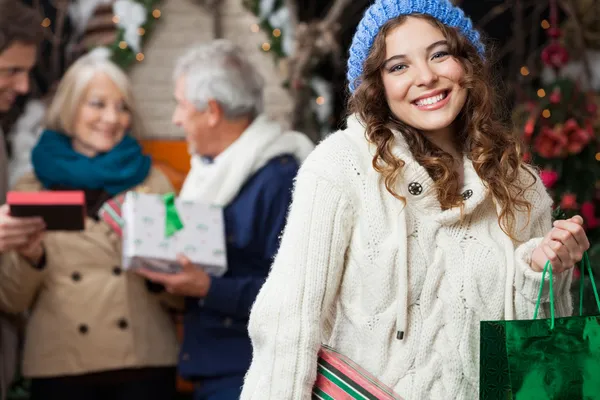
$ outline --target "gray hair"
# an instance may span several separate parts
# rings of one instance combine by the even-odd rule
[[[239,47],[230,41],[223,39],[218,39],[205,44],[199,44],[192,47],[177,61],[173,77],[175,81],[184,76],[186,88],[185,96],[197,109],[202,110],[206,108],[209,100],[214,100],[221,106],[227,119],[234,119],[242,117],[254,117],[263,112],[263,97],[264,79]]]

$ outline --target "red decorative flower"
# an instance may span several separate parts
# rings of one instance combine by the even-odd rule
[[[576,120],[570,118],[565,124],[563,130],[564,135],[567,137],[568,144],[567,145],[567,150],[569,154],[577,154],[581,152],[589,143],[592,139],[594,135],[593,129],[590,125],[585,129],[580,127]]]
[[[574,210],[578,208],[577,202],[576,195],[572,193],[564,193],[561,200],[560,207],[565,210]]]
[[[552,170],[547,169],[540,171],[540,177],[543,183],[546,188],[550,189],[555,185],[559,178],[559,176],[557,172]]]
[[[565,47],[559,43],[555,42],[545,47],[542,52],[541,56],[543,63],[547,66],[554,68],[560,68],[564,66],[569,60],[569,54]]]
[[[560,158],[566,156],[566,147],[568,143],[567,137],[564,135],[562,126],[558,125],[553,129],[547,126],[543,126],[535,140],[534,147],[535,151],[541,156],[548,159],[553,158]]]

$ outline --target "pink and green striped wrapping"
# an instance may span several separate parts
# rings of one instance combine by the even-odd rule
[[[122,228],[124,224],[121,211],[124,200],[124,196],[120,195],[104,203],[98,212],[98,216],[103,220],[120,236],[122,236]]]
[[[402,398],[372,375],[359,366],[351,360],[324,344],[320,350],[318,357],[318,365],[317,378],[313,388],[312,399],[323,400],[402,400]]]

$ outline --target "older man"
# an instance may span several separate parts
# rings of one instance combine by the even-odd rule
[[[179,365],[180,375],[197,383],[195,400],[234,400],[239,398],[244,375],[251,362],[252,348],[247,329],[250,309],[268,273],[279,244],[279,237],[285,223],[294,179],[300,164],[314,147],[302,133],[284,131],[280,126],[263,115],[263,94],[264,80],[238,47],[225,39],[191,48],[178,62],[174,74],[176,107],[172,122],[184,129],[192,158],[192,166],[180,194],[181,198],[216,204],[224,207],[227,239],[228,272],[222,277],[211,277],[202,270],[192,267],[187,259],[181,257],[182,273],[171,275],[143,272],[146,277],[165,286],[167,291],[187,297],[184,324],[184,338]]]
[[[26,94],[29,90],[29,73],[35,64],[38,44],[41,38],[40,16],[32,9],[23,5],[20,0],[0,0],[0,115],[9,111],[13,105],[18,95]],[[19,219],[10,217],[8,205],[1,205],[0,210],[0,257],[7,251],[26,244],[36,235],[40,234],[43,227],[43,221],[36,219]],[[18,344],[15,326],[10,322],[8,316],[0,316],[0,399],[4,399],[7,391],[14,376],[17,362],[17,348]],[[8,174],[8,166],[4,135],[0,128],[0,204],[4,203],[7,188]]]

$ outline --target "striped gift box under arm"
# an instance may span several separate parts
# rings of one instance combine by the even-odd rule
[[[346,357],[329,347],[324,345],[321,349],[319,353],[317,369],[317,378],[313,388],[312,399],[325,400],[348,400],[352,399],[361,400],[402,400],[402,398],[368,372]]]
[[[122,217],[122,207],[124,200],[124,196],[120,195],[104,203],[100,209],[98,213],[99,217],[103,220],[120,236],[122,236],[122,228],[124,224],[124,221]]]

